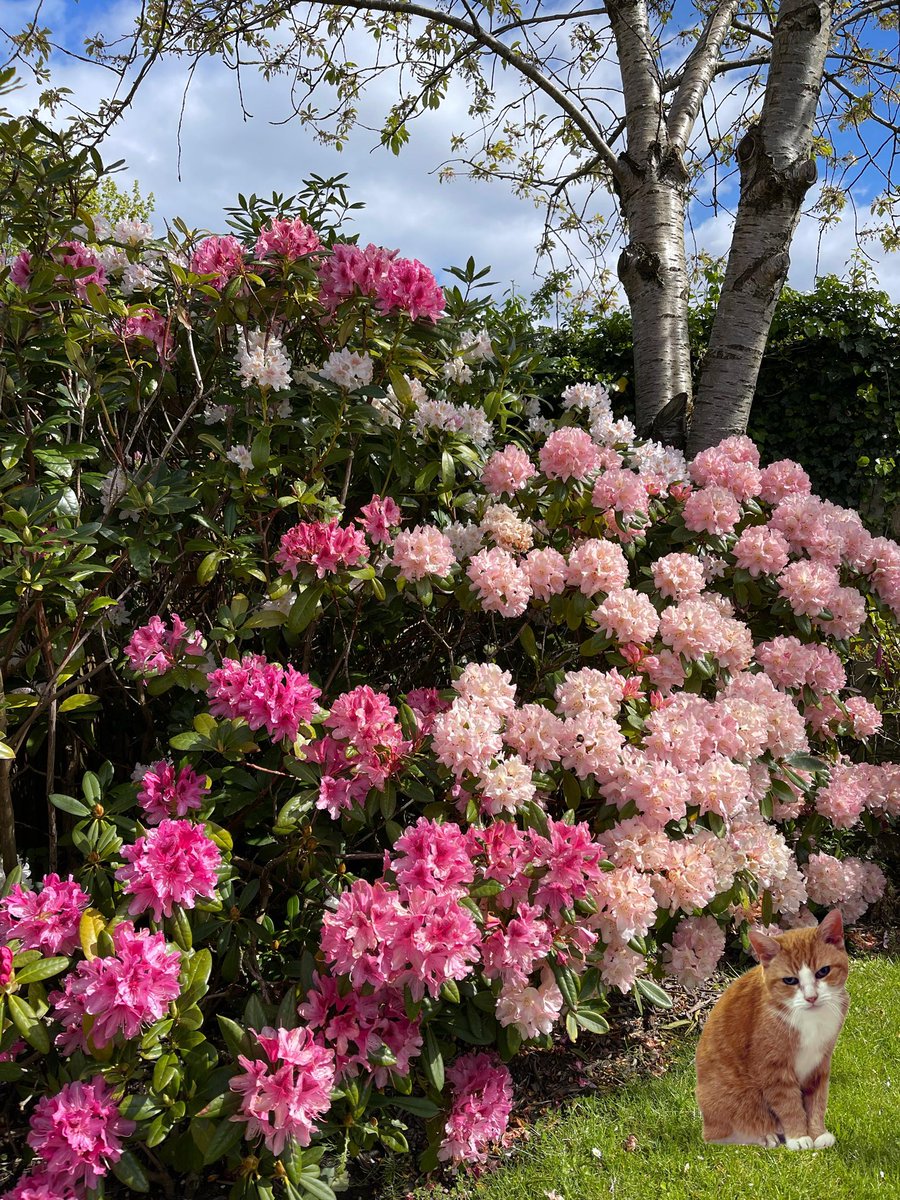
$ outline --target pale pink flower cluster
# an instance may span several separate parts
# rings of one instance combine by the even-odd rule
[[[824,609],[828,609],[836,596],[841,583],[835,568],[822,562],[802,560],[788,565],[778,577],[779,594],[787,600],[796,614],[818,617]]]
[[[316,1043],[310,1030],[264,1027],[261,1031],[251,1030],[262,1055],[258,1059],[239,1054],[238,1062],[244,1070],[230,1079],[229,1088],[241,1096],[240,1109],[229,1119],[247,1124],[247,1138],[261,1137],[268,1149],[276,1156],[281,1155],[290,1142],[305,1148],[310,1142],[318,1120],[331,1107],[331,1093],[335,1077],[334,1054],[331,1050]]]
[[[587,667],[566,674],[565,678],[557,686],[554,694],[558,713],[564,717],[572,718],[591,713],[609,717],[617,715],[624,695],[624,680],[615,670],[606,672]]]
[[[128,910],[133,916],[149,911],[157,923],[163,916],[171,917],[176,906],[184,910],[191,910],[199,899],[212,899],[218,882],[218,871],[222,864],[221,852],[202,826],[183,820],[163,819],[158,826],[139,838],[130,846],[123,846],[119,853],[126,864],[117,870],[116,877],[123,885],[123,894],[132,896]]]
[[[395,539],[391,529],[398,527],[402,519],[400,508],[391,497],[383,498],[376,493],[368,503],[361,508],[360,514],[356,519],[373,545],[391,545]]]
[[[482,471],[481,482],[487,492],[495,497],[505,493],[513,495],[523,488],[538,473],[526,451],[510,443],[501,450],[495,451],[487,461]]]
[[[220,668],[208,673],[208,693],[212,716],[246,720],[253,731],[264,727],[275,741],[285,738],[296,740],[301,723],[310,721],[319,709],[317,701],[321,693],[319,688],[312,684],[307,676],[291,667],[269,662],[263,655],[245,654],[241,660],[224,659]]]
[[[180,995],[180,954],[167,944],[163,934],[135,930],[131,921],[122,921],[111,930],[114,952],[110,956],[79,960],[74,969],[65,976],[63,990],[50,993],[49,1000],[55,1018],[64,1028],[56,1040],[64,1054],[71,1054],[78,1048],[89,1051],[91,1046],[101,1049],[120,1037],[126,1042],[138,1036],[144,1027],[165,1016],[171,1002]]]
[[[305,563],[315,566],[317,578],[322,579],[327,574],[335,573],[343,567],[351,568],[359,565],[369,557],[369,549],[366,544],[364,531],[355,528],[351,525],[341,526],[339,520],[335,518],[328,522],[300,522],[281,536],[278,550],[274,556],[276,562],[296,579],[298,567]]]
[[[656,608],[645,594],[631,589],[624,588],[610,594],[590,615],[604,634],[620,643],[645,643],[651,641],[657,632],[660,621]]]
[[[727,534],[733,531],[741,516],[741,508],[740,503],[731,491],[718,485],[711,485],[694,491],[689,495],[684,504],[683,517],[686,528],[695,532],[704,532],[715,535]]]
[[[753,442],[744,435],[728,438],[718,444],[699,453],[690,464],[690,476],[692,481],[701,488],[716,486],[729,490],[739,501],[746,501],[759,494],[761,483],[761,474],[759,470],[759,454]]]
[[[345,348],[331,353],[319,371],[320,376],[344,390],[351,391],[371,384],[374,373],[374,362],[370,355],[364,352],[356,352]]]
[[[675,978],[686,988],[695,989],[712,976],[725,951],[726,942],[725,933],[713,916],[688,917],[680,922],[673,935],[672,941],[664,946],[663,960],[667,974]]]
[[[438,1151],[438,1158],[442,1161],[474,1163],[485,1161],[488,1146],[502,1138],[507,1128],[513,1094],[510,1073],[495,1054],[477,1052],[459,1056],[447,1071],[447,1079],[451,1088],[451,1108],[444,1129],[444,1138]]]
[[[221,292],[233,277],[243,273],[246,263],[246,251],[239,241],[231,235],[225,236],[209,236],[199,243],[190,260],[190,271],[198,275],[212,275],[209,284]]]
[[[146,625],[135,629],[123,652],[128,657],[132,670],[146,677],[165,674],[185,658],[199,659],[204,655],[205,643],[199,632],[191,632],[178,615],[174,612],[171,617],[171,628],[157,615],[152,616]]]
[[[124,1149],[123,1142],[135,1130],[135,1122],[122,1117],[111,1089],[102,1076],[98,1075],[86,1083],[78,1080],[65,1084],[57,1094],[41,1097],[32,1113],[27,1141],[40,1163],[35,1173],[35,1182],[48,1188],[44,1195],[54,1198],[74,1194],[74,1189],[94,1189],[108,1173],[110,1167],[121,1159]],[[21,1197],[28,1196],[25,1189],[19,1193]]]
[[[540,985],[536,987],[531,985],[519,986],[507,983],[502,988],[497,1001],[495,1015],[501,1026],[515,1026],[524,1040],[550,1034],[559,1018],[563,1002],[563,997],[549,969],[544,969]]]
[[[18,883],[13,885],[6,896],[0,898],[0,938],[7,941],[17,940],[22,950],[38,949],[47,956],[72,954],[79,946],[79,926],[82,914],[91,905],[91,898],[73,879],[63,880],[55,873],[49,873],[44,878],[39,891],[25,889]]]
[[[285,218],[274,218],[261,229],[255,244],[254,256],[259,260],[279,256],[292,262],[316,253],[323,248],[316,231],[299,217],[293,220]]]
[[[653,563],[652,576],[655,587],[664,598],[680,601],[697,597],[705,589],[706,579],[702,561],[696,555],[680,552],[674,552],[661,557]]]
[[[711,654],[723,666],[731,670],[741,670],[751,662],[754,648],[751,631],[744,623],[723,614],[712,600],[697,596],[664,609],[660,616],[659,630],[663,643],[675,653],[696,660],[705,654]]]
[[[531,768],[516,754],[501,759],[493,766],[483,768],[479,775],[480,805],[482,813],[495,816],[504,811],[514,813],[534,799],[537,791]]]
[[[392,549],[392,561],[403,578],[412,582],[432,576],[442,579],[450,574],[456,560],[450,540],[440,529],[432,525],[417,525],[413,528],[399,533],[394,541]]]
[[[769,465],[761,471],[759,494],[762,500],[770,504],[777,504],[789,496],[808,494],[811,490],[811,484],[808,476],[799,464],[790,460],[780,460]]]
[[[598,539],[588,539],[578,543],[569,555],[566,581],[569,586],[576,587],[586,596],[593,596],[600,592],[609,593],[622,590],[628,583],[628,564],[621,547],[614,542]]]
[[[409,1075],[412,1060],[421,1054],[423,1042],[419,1020],[409,1020],[406,1013],[402,993],[387,987],[380,987],[368,993],[353,989],[344,991],[336,980],[316,973],[304,1002],[298,1007],[299,1015],[317,1036],[316,1041],[333,1049],[337,1079],[353,1078],[362,1073],[371,1078],[376,1088],[383,1088],[389,1083],[391,1071],[400,1076]],[[375,1056],[381,1054],[385,1045],[397,1061],[390,1068],[374,1063]]]
[[[737,566],[748,571],[753,578],[766,574],[777,575],[787,566],[789,558],[789,546],[787,541],[779,531],[763,525],[747,527],[739,537],[733,549]]]
[[[488,445],[493,435],[493,428],[483,409],[468,403],[455,404],[447,399],[433,399],[423,398],[417,402],[416,410],[412,416],[412,423],[421,438],[431,429],[458,435],[482,449]]]
[[[237,355],[240,375],[243,387],[247,388],[254,384],[273,391],[282,391],[290,388],[292,384],[290,360],[281,341],[275,335],[263,330],[245,330],[238,340]]]
[[[501,503],[494,503],[487,507],[479,525],[482,540],[489,540],[502,549],[512,552],[523,553],[531,549],[533,539],[533,527],[528,521],[520,519],[510,507]]]
[[[547,602],[552,595],[562,594],[568,581],[568,565],[563,555],[553,548],[531,549],[519,565],[526,575],[534,599]]]
[[[639,516],[646,516],[649,508],[649,496],[646,482],[640,475],[629,469],[614,467],[604,471],[597,479],[592,492],[592,503],[594,507],[604,512],[612,510],[629,520]]]
[[[802,869],[810,900],[825,907],[839,906],[847,922],[857,920],[869,905],[877,901],[883,894],[887,881],[883,871],[874,863],[851,857],[841,859],[822,852],[812,854]]]
[[[141,778],[137,796],[138,802],[143,810],[145,822],[153,826],[168,817],[185,817],[189,811],[201,808],[204,793],[209,789],[209,779],[199,775],[189,766],[184,766],[177,771],[172,763],[167,760],[159,760],[146,769]]]
[[[548,479],[564,481],[571,479],[582,480],[598,466],[599,449],[587,432],[574,426],[570,426],[555,431],[549,435],[539,453],[540,469]]]
[[[818,695],[838,691],[846,685],[846,673],[838,655],[830,648],[814,643],[804,643],[792,636],[778,636],[770,641],[761,643],[755,648],[755,657],[769,677],[779,687],[797,689],[808,687]]]
[[[523,614],[531,597],[531,591],[527,573],[520,567],[511,553],[498,547],[483,549],[469,561],[466,573],[485,611],[496,612],[505,617],[517,617]]]

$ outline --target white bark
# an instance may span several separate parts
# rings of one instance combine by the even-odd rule
[[[740,142],[737,153],[741,180],[740,200],[726,273],[694,406],[687,448],[692,455],[732,434],[745,432],[760,365],[775,307],[790,265],[789,247],[800,216],[803,199],[817,175],[812,150],[815,115],[821,92],[832,17],[832,0],[783,0],[774,34],[771,63],[761,115]]]

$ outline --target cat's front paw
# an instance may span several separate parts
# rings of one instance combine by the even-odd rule
[[[767,1148],[774,1148],[780,1146],[781,1140],[777,1133],[766,1133],[763,1138],[763,1145]]]
[[[814,1140],[809,1136],[805,1135],[797,1138],[786,1138],[786,1147],[790,1150],[797,1150],[814,1148]]]
[[[828,1131],[825,1131],[814,1139],[813,1144],[814,1148],[828,1148],[833,1146],[836,1141],[834,1134]]]

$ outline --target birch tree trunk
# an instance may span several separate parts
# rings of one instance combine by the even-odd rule
[[[713,324],[693,410],[687,446],[689,457],[727,436],[745,431],[761,362],[775,308],[790,265],[789,247],[799,219],[804,197],[818,175],[812,153],[815,115],[823,83],[825,58],[831,30],[832,0],[782,0],[775,28],[770,70],[761,114],[740,142],[737,152],[740,175],[740,199],[722,293]]]

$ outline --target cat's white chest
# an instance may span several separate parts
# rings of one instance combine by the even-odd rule
[[[792,1015],[792,1024],[799,1034],[799,1041],[795,1057],[795,1070],[798,1080],[803,1081],[818,1067],[826,1051],[835,1042],[844,1018],[844,1013],[836,1004],[828,1004],[821,1008],[799,1011]]]

